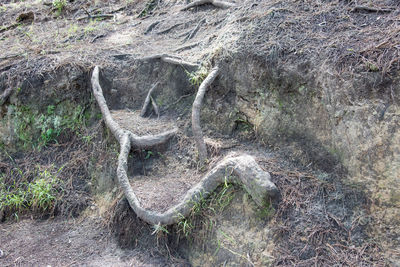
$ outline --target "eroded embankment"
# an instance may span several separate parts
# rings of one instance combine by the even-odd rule
[[[282,196],[273,209],[264,210],[268,217],[255,222],[249,196],[239,189],[228,188],[240,192],[228,207],[217,212],[206,208],[195,222],[181,220],[178,230],[157,228],[141,223],[127,210],[114,213],[133,220],[119,232],[127,242],[181,249],[186,242],[173,243],[177,231],[182,237],[193,224],[199,227],[192,231],[207,240],[201,248],[195,246],[185,251],[195,265],[200,258],[211,265],[215,263],[292,265],[383,264],[382,250],[389,262],[398,262],[399,210],[399,129],[398,20],[398,2],[391,0],[374,1],[372,11],[355,6],[354,2],[341,1],[319,2],[260,1],[245,0],[228,9],[207,5],[186,9],[183,1],[136,1],[129,3],[114,1],[118,6],[97,4],[86,11],[116,14],[109,20],[89,20],[82,1],[73,1],[57,16],[40,1],[6,4],[10,17],[2,9],[0,15],[7,25],[14,23],[12,16],[31,10],[36,14],[34,20],[6,30],[0,41],[0,45],[6,53],[1,59],[0,90],[2,103],[0,134],[8,155],[2,152],[1,170],[9,187],[16,177],[23,189],[16,199],[26,195],[23,210],[33,207],[36,211],[42,209],[28,191],[44,178],[57,181],[52,189],[61,199],[55,203],[50,197],[51,213],[63,214],[62,199],[73,199],[65,208],[77,216],[91,202],[90,198],[99,192],[113,192],[110,202],[119,193],[115,190],[117,142],[103,125],[89,85],[92,64],[101,66],[103,74],[100,80],[109,108],[117,110],[113,115],[124,120],[127,128],[141,127],[137,134],[154,133],[170,125],[179,128],[178,134],[162,147],[131,151],[128,158],[128,175],[135,178],[131,183],[144,207],[164,212],[202,178],[202,171],[199,167],[189,116],[199,83],[215,65],[219,66],[220,74],[207,92],[201,117],[212,166],[231,150],[250,153],[265,171],[269,171]],[[131,124],[122,114],[139,113],[149,89],[159,81],[159,87],[152,95],[159,109],[162,126],[149,110],[151,123],[144,127],[146,120]],[[243,242],[234,242],[235,238],[241,231],[249,234]],[[128,234],[133,226],[144,231]],[[296,162],[298,168],[291,167],[287,162]],[[179,60],[183,66],[170,63]],[[75,22],[76,15],[85,17]],[[356,1],[360,6],[368,1]],[[4,213],[13,216],[12,209]]]
[[[259,133],[250,120],[244,120],[242,105],[237,105],[230,122],[221,111],[221,129],[212,123],[218,119],[208,121],[207,116],[213,112],[213,105],[229,105],[228,101],[214,101],[216,95],[227,95],[226,99],[235,100],[233,91],[228,94],[224,84],[225,74],[211,87],[206,96],[207,101],[203,119],[207,135],[211,141],[208,149],[213,149],[212,161],[218,161],[232,146],[235,150],[252,154],[263,169],[271,172],[272,178],[281,192],[281,197],[275,205],[257,209],[249,195],[239,188],[232,187],[219,189],[212,199],[200,202],[199,210],[190,214],[187,219],[183,219],[174,227],[154,229],[137,218],[127,205],[118,204],[110,223],[123,245],[149,247],[158,244],[158,249],[168,255],[168,249],[182,252],[194,265],[200,261],[210,265],[231,262],[235,264],[292,264],[297,263],[306,265],[311,263],[328,264],[335,262],[350,264],[365,262],[382,262],[379,246],[369,241],[366,234],[370,209],[367,199],[359,189],[346,186],[339,174],[329,173],[330,169],[317,172],[288,165],[277,153],[268,153],[265,147],[257,145]],[[143,199],[148,207],[157,207],[152,202],[158,198],[157,191],[165,191],[165,184],[170,184],[172,176],[178,185],[198,172],[195,157],[195,147],[190,132],[190,102],[185,91],[175,91],[175,75],[154,77],[159,80],[166,84],[154,97],[163,112],[161,116],[179,117],[182,134],[165,147],[142,151],[133,151],[132,156],[132,176],[140,175],[144,178],[154,180],[156,187],[147,186],[146,192],[155,198]],[[84,157],[89,159],[90,165],[82,165],[89,170],[78,179],[81,183],[90,184],[87,190],[93,194],[99,188],[110,192],[116,184],[110,181],[115,178],[116,166],[111,163],[116,158],[106,152],[118,148],[106,144],[110,142],[114,144],[113,138],[99,146],[94,144],[106,139],[109,134],[102,126],[92,129],[92,134],[101,133],[100,137],[95,135],[91,141],[87,134],[80,137],[89,142],[85,146],[91,154]],[[133,95],[113,84],[119,82],[118,75],[114,80],[105,75],[109,80],[105,92],[108,102],[119,101],[117,95],[122,94]],[[137,62],[131,72],[145,68],[149,70],[156,69],[158,64],[163,64],[168,73],[181,73],[179,66],[156,62],[152,68],[148,68],[149,62]],[[57,147],[61,153],[68,140],[61,135],[56,138],[58,144],[54,144],[52,139],[38,154],[42,155]],[[51,100],[55,95],[47,92],[50,96],[37,114],[48,114],[48,106],[54,106],[54,114],[59,114],[61,107]],[[170,168],[169,162],[176,165],[182,164],[187,168],[185,172],[168,172],[170,177],[160,175]],[[143,101],[152,82],[148,81],[142,88],[134,86]],[[15,124],[9,104],[2,122],[7,121],[9,126]],[[52,162],[56,168],[66,163],[57,161],[57,155],[51,157],[47,156],[47,163]],[[236,125],[229,135],[221,135],[222,130],[230,123]],[[92,89],[86,84],[83,97],[77,97],[76,105],[82,105],[80,101],[86,99],[87,89]],[[38,92],[48,88],[60,88],[51,86],[45,78]],[[17,95],[10,97],[10,102],[17,106],[22,102]],[[68,176],[68,167],[73,165],[67,163],[58,179],[64,179],[63,172]],[[63,87],[71,92],[82,92],[82,87]],[[98,114],[98,110],[92,101],[88,113]],[[31,125],[26,128],[40,136],[42,132]],[[99,115],[93,115],[93,125],[97,125]],[[70,153],[71,160],[77,160],[77,153]],[[129,107],[134,109],[140,107],[141,101]],[[162,109],[172,104],[176,106],[172,109]],[[136,190],[143,191],[139,180],[138,186]],[[160,99],[167,99],[168,103],[163,103]],[[190,187],[186,183],[184,187],[187,191]],[[89,164],[81,159],[80,164]],[[241,142],[235,142],[235,135]],[[78,188],[72,186],[72,193]],[[175,147],[171,154],[167,151]],[[82,76],[88,78],[83,71]],[[241,233],[246,233],[244,239]],[[106,69],[104,73],[111,73]],[[168,95],[175,95],[173,99]]]

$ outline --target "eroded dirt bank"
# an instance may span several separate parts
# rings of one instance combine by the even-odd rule
[[[40,1],[6,2],[0,8],[3,26],[12,25],[21,13],[33,12],[35,18],[20,21],[21,25],[1,28],[0,83],[1,104],[0,119],[0,172],[3,192],[27,192],[27,199],[20,208],[22,217],[32,212],[37,218],[41,208],[29,193],[40,179],[52,180],[57,200],[44,214],[60,216],[56,221],[24,221],[14,224],[16,210],[0,208],[0,219],[6,221],[1,239],[13,252],[3,259],[7,263],[65,265],[99,265],[102,259],[110,265],[185,265],[188,258],[192,265],[300,265],[399,265],[399,179],[400,175],[399,84],[399,7],[396,1],[375,1],[372,6],[368,1],[291,2],[277,1],[237,1],[236,6],[224,9],[209,4],[182,11],[187,1],[111,1],[104,3],[85,1],[66,2],[61,9]],[[119,150],[117,143],[105,126],[91,90],[90,77],[95,64],[101,67],[100,83],[114,118],[139,135],[154,133],[173,127],[179,128],[176,137],[162,147],[132,151],[129,158],[129,174],[133,188],[146,208],[163,211],[180,199],[213,166],[230,152],[251,154],[264,170],[269,172],[280,191],[280,199],[260,211],[241,187],[220,188],[227,203],[203,202],[207,208],[172,227],[155,228],[138,220],[121,197],[116,181],[116,160]],[[220,69],[220,74],[207,92],[201,118],[210,154],[209,165],[204,169],[199,168],[190,120],[192,105],[199,83],[216,64]],[[33,244],[40,242],[43,233],[53,228],[58,230],[46,244],[80,232],[88,241],[76,238],[76,245],[62,241],[55,248],[72,253],[74,260],[52,261],[47,253],[22,249],[22,259],[17,258],[17,247],[24,247],[11,240],[18,230],[28,233],[32,226],[39,231],[29,234]],[[152,253],[137,258],[134,251],[121,251],[113,240],[107,248],[110,233],[100,226],[100,221],[112,222],[109,229],[118,236],[119,246],[145,250],[153,246],[164,258],[152,258]],[[153,96],[160,109],[160,119],[149,111],[150,119],[137,116],[149,89],[159,81],[159,85]],[[93,205],[101,209],[100,218],[92,219],[84,211]],[[161,54],[167,54],[184,63],[176,65],[162,60]],[[91,15],[108,14],[110,19],[86,19],[88,11]],[[88,243],[97,243],[93,250],[83,250],[83,256],[77,252]],[[111,194],[104,205],[104,194]]]

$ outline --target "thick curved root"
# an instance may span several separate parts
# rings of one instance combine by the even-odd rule
[[[207,151],[203,136],[202,130],[200,124],[200,114],[202,103],[205,93],[207,89],[217,76],[219,72],[219,68],[215,67],[201,84],[199,88],[195,99],[192,108],[192,127],[193,135],[195,140],[199,155],[199,159],[202,164],[204,163],[207,157]]]
[[[246,191],[250,194],[257,205],[262,206],[269,200],[277,195],[278,191],[275,185],[271,182],[269,173],[262,170],[252,156],[247,155],[233,156],[228,156],[204,176],[204,177],[198,184],[188,191],[182,201],[165,212],[161,213],[147,210],[142,207],[131,186],[127,174],[127,161],[131,145],[130,139],[128,135],[124,135],[121,141],[121,149],[118,161],[118,165],[117,174],[120,185],[131,207],[135,212],[139,218],[150,224],[154,224],[168,225],[177,223],[180,219],[189,215],[193,206],[203,198],[208,196],[221,184],[228,182],[243,184]]]

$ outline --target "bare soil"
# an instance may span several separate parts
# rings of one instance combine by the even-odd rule
[[[54,219],[41,221],[37,220],[25,219],[16,223],[4,223],[0,225],[0,248],[4,252],[4,256],[0,260],[0,266],[165,266],[169,265],[166,259],[162,256],[139,250],[124,250],[120,248],[114,238],[110,235],[101,218],[86,216],[85,218],[66,220]]]

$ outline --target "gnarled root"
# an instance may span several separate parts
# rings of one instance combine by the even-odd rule
[[[131,146],[130,137],[126,133],[121,140],[121,149],[118,161],[117,175],[121,187],[131,207],[139,218],[150,224],[157,225],[155,224],[168,225],[176,223],[183,217],[188,217],[193,206],[203,198],[208,196],[221,184],[227,182],[233,182],[243,184],[246,191],[250,194],[257,205],[262,206],[271,198],[275,197],[278,193],[276,186],[271,182],[269,173],[262,170],[253,157],[247,155],[235,156],[228,156],[209,172],[205,176],[198,184],[187,192],[183,200],[178,204],[163,213],[156,212],[144,209],[141,205],[130,184],[127,174],[127,160]]]
[[[211,4],[215,6],[220,8],[225,9],[236,6],[234,3],[227,2],[223,1],[215,0],[197,0],[185,6],[185,7],[180,10],[183,11],[190,9],[190,8],[206,4]]]

